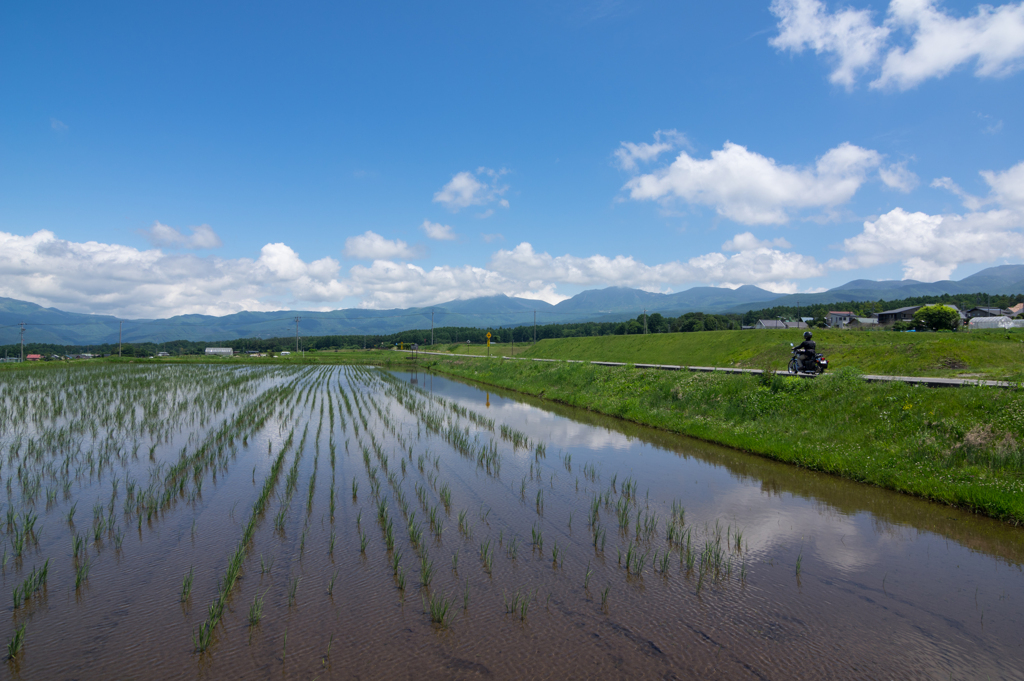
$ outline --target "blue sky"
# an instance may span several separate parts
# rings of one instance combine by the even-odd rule
[[[761,0],[708,3],[635,2],[274,4],[6,3],[0,14],[0,295],[65,309],[140,317],[290,308],[407,307],[501,292],[555,301],[583,290],[618,285],[663,291],[752,284],[779,291],[819,291],[856,278],[958,279],[990,265],[1024,261],[1023,3],[979,4],[901,0],[885,3]]]

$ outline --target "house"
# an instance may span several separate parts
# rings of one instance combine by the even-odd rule
[[[854,313],[847,311],[829,311],[826,318],[828,325],[833,328],[841,328],[847,325],[854,317]]]
[[[205,356],[233,357],[234,352],[232,348],[227,348],[207,347],[205,350]]]
[[[914,314],[924,305],[919,305],[894,309],[881,312],[878,315],[878,324],[882,325],[891,324],[900,321],[911,321]]]
[[[1024,310],[1024,303],[1019,303],[1007,309],[1011,316],[1016,316],[1021,314]]]
[[[156,357],[168,357],[171,355],[167,352],[158,352],[156,355]]]
[[[973,307],[965,313],[968,320],[977,317],[988,317],[1011,316],[1012,314],[1009,310],[1005,310],[1000,308],[984,307]]]
[[[30,354],[26,356],[26,360],[29,361],[40,361],[43,357],[39,354]]]

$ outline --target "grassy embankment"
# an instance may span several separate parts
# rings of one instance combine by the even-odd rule
[[[967,333],[898,333],[883,331],[850,331],[814,330],[815,340],[834,368],[853,367],[864,373],[916,376],[960,377],[994,379],[1020,379],[1024,370],[1024,334],[1019,331],[978,331]],[[561,359],[784,370],[790,358],[790,344],[802,341],[802,331],[727,331],[571,338],[543,340],[534,345],[516,345],[516,356]],[[484,345],[435,345],[437,351],[461,354],[487,354]],[[503,344],[491,346],[491,356],[510,355],[510,345]]]
[[[867,384],[850,368],[811,381],[777,375],[760,377],[603,367],[570,363],[543,363],[443,357],[425,362],[439,372],[533,395],[733,447],[781,461],[937,501],[1018,524],[1024,520],[1024,391],[974,387],[933,389],[897,384]]]

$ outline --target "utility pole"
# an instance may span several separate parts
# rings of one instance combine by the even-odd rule
[[[301,321],[301,317],[297,316],[294,319],[296,330],[296,353],[300,352],[299,351],[298,330],[299,321]]]
[[[119,359],[122,355],[122,333],[123,321],[119,320],[119,351],[118,353]]]
[[[535,345],[536,341],[536,310],[534,310],[534,327],[533,342]]]
[[[433,346],[434,342],[434,332],[433,334],[434,326],[434,311],[432,308],[431,313],[431,346]]]
[[[21,346],[21,362],[24,362],[24,337],[26,322],[20,322]]]
[[[647,332],[647,318],[646,307],[643,312],[644,316],[644,333],[646,336]]]

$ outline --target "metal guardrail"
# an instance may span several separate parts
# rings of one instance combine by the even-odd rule
[[[870,382],[900,382],[931,387],[951,387],[974,386],[1005,388],[1024,387],[1019,383],[1003,381],[930,377],[919,377],[876,375],[863,375],[863,380]],[[720,367],[633,363],[634,368],[674,371],[709,372],[736,374],[761,375],[763,370]],[[627,363],[617,362],[515,357],[508,357],[495,355],[489,359],[515,359],[522,361],[578,363],[612,367],[629,365]],[[416,355],[429,355],[453,358],[463,357],[488,359],[486,355],[475,355],[420,351],[416,351]],[[815,378],[815,374],[799,373],[795,375],[802,378]]]

